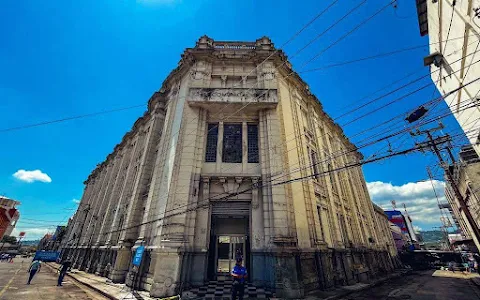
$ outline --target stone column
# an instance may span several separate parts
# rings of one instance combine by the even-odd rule
[[[127,166],[126,170],[122,167],[121,174],[121,179],[119,185],[118,199],[116,206],[114,210],[114,214],[112,222],[107,227],[109,231],[105,233],[106,235],[106,244],[111,246],[112,242],[112,237],[113,231],[118,229],[117,224],[123,201],[123,197],[126,187],[128,179],[130,163],[132,158],[132,151],[133,145],[128,141],[124,151],[124,166]]]
[[[155,168],[156,164],[155,164],[157,156],[158,150],[152,158],[152,177],[150,180],[150,186],[146,203],[141,222],[145,223],[152,220],[149,220],[150,211],[152,206],[153,196],[155,189],[155,176],[156,172]],[[162,131],[165,117],[164,103],[158,103],[155,109],[155,114],[152,121],[152,134],[155,134],[157,132]],[[140,225],[139,233],[136,245],[140,245],[145,240],[145,236],[147,225],[148,224]],[[158,146],[156,145],[160,142],[160,138],[150,138],[152,139],[150,147],[154,147],[151,150],[153,151]]]
[[[146,185],[145,180],[148,172],[152,171],[154,170],[148,169],[154,167],[149,165],[151,156],[153,152],[152,145],[154,138],[153,134],[154,130],[153,129],[146,133],[142,132],[142,135],[146,135],[142,139],[143,152],[139,154],[140,156],[140,160],[138,166],[138,171],[134,183],[130,200],[130,206],[127,215],[127,226],[134,226],[140,223],[146,213],[146,208],[143,214],[137,211],[141,209],[141,201],[148,198],[143,195],[139,194],[142,190],[142,185]],[[139,231],[139,227],[129,229],[123,232],[121,240],[132,238],[137,241],[138,237],[134,237],[135,233]],[[154,119],[152,126],[153,128],[155,120]]]
[[[218,125],[218,130],[217,149],[216,167],[216,171],[219,172],[221,172],[222,161],[223,151],[223,144],[224,126],[224,122],[222,121],[220,121]]]
[[[119,150],[122,151],[118,154],[120,158],[120,162],[118,162],[118,170],[115,177],[114,186],[109,198],[105,216],[100,229],[98,238],[97,243],[100,244],[105,241],[108,241],[108,237],[109,233],[107,232],[107,228],[111,227],[111,220],[110,216],[112,215],[112,211],[121,201],[117,197],[121,189],[121,185],[123,176],[123,172],[125,164],[128,160],[126,155],[123,153],[123,150]],[[107,245],[109,244],[105,243]]]
[[[338,178],[335,183],[330,180],[326,180],[328,195],[330,206],[330,212],[332,220],[334,224],[330,224],[334,228],[329,229],[331,230],[333,229],[333,235],[335,239],[332,243],[332,247],[336,247],[339,241],[341,241],[341,234],[339,226],[339,221],[337,217],[336,211],[337,211],[334,199],[333,190],[333,185],[338,183]],[[328,134],[326,140],[325,138],[327,148],[329,152],[328,155],[329,161],[331,156],[333,156],[334,151],[333,147],[330,143],[330,141]],[[337,185],[336,187],[337,191],[341,188]],[[331,179],[328,175],[326,179]],[[333,175],[335,176],[335,172]],[[340,195],[336,196],[339,197]],[[321,159],[324,160],[326,159]]]
[[[92,238],[93,228],[97,222],[97,215],[99,206],[101,201],[100,200],[105,191],[106,185],[108,181],[108,177],[110,170],[109,166],[107,164],[99,175],[101,179],[101,185],[100,183],[99,188],[95,193],[95,197],[92,199],[90,207],[90,218],[87,217],[88,221],[88,225],[85,229],[85,233],[83,241],[83,244],[90,243]]]
[[[106,189],[101,201],[99,208],[97,212],[98,220],[99,225],[96,228],[93,234],[93,238],[94,246],[99,246],[100,244],[101,232],[103,225],[106,220],[106,217],[108,213],[108,206],[110,202],[110,198],[115,186],[116,179],[118,175],[120,164],[120,158],[117,154],[111,161],[111,166],[112,170],[109,176]]]

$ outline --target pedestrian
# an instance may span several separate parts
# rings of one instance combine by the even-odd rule
[[[37,260],[33,260],[27,272],[30,272],[29,278],[27,284],[29,285],[31,281],[37,272],[40,272],[41,266],[41,261]]]
[[[71,268],[71,262],[69,258],[66,258],[68,259],[64,261],[59,269],[59,274],[57,286],[62,286],[63,279],[66,274]]]
[[[474,262],[473,257],[470,261],[470,259],[468,260],[469,270],[470,272],[474,272],[475,270],[475,260]]]
[[[449,270],[453,272],[455,272],[454,267],[454,262],[452,261],[450,261],[448,267]]]
[[[239,299],[239,300],[243,300],[245,283],[248,274],[246,269],[242,264],[242,259],[240,258],[236,260],[236,264],[232,270],[231,274],[233,278],[232,291],[232,300],[236,300],[236,299],[238,293]]]
[[[241,250],[239,249],[237,249],[235,255],[235,257],[236,261],[240,259],[241,260],[243,260],[243,255]]]
[[[105,268],[105,275],[103,275],[107,278],[109,277],[111,270],[111,263],[107,263],[106,267]]]
[[[474,254],[473,258],[475,259],[477,267],[476,266],[477,270],[477,271],[480,275],[480,256],[478,254]]]

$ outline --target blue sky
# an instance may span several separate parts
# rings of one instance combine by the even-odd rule
[[[176,66],[185,47],[193,47],[200,36],[206,34],[217,40],[241,40],[252,41],[267,34],[278,47],[327,5],[327,1],[261,1],[184,1],[166,0],[120,1],[78,1],[74,5],[65,1],[5,1],[0,4],[0,35],[2,39],[0,50],[0,130],[45,121],[145,103],[172,69]],[[102,161],[146,108],[137,108],[115,113],[15,131],[1,132],[0,163],[0,193],[22,202],[19,229],[26,230],[28,239],[44,234],[48,227],[63,222],[72,214],[83,192],[83,182],[96,164]],[[326,111],[334,118],[346,111],[342,108],[358,105],[361,98],[410,73],[415,72],[407,81],[428,73],[428,68],[423,67],[423,57],[429,53],[426,47],[381,58],[312,72],[300,73],[305,70],[409,47],[428,44],[428,38],[419,35],[414,1],[399,1],[397,11],[390,7],[312,62],[300,69],[304,63],[388,2],[380,0],[368,2],[292,60],[294,67],[302,76],[322,103]],[[416,182],[426,178],[425,166],[436,162],[430,154],[416,154],[364,166],[367,182],[375,182],[374,199],[383,205],[396,196],[415,207],[417,198],[430,199],[414,210],[414,224],[424,229],[439,225],[438,221],[423,219],[422,211],[432,203],[432,192],[425,191],[429,196],[415,193]],[[350,136],[438,96],[433,85],[387,108],[345,127],[346,135]],[[283,50],[290,56],[361,1],[339,1],[329,12],[320,18]],[[432,81],[428,78],[338,121],[340,125],[368,111]],[[12,175],[20,170],[40,170],[51,178],[51,182],[25,182]],[[452,117],[444,118],[445,132],[459,133],[459,126]],[[404,144],[393,138],[391,144],[394,150],[413,146],[413,139],[405,137]],[[388,144],[384,143],[361,150],[368,157]],[[351,138],[355,142],[361,142],[367,135]],[[428,214],[439,214],[435,207]],[[436,109],[446,109],[442,102]],[[399,120],[395,126],[406,125]]]

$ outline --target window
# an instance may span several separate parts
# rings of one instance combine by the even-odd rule
[[[249,124],[247,125],[248,131],[247,129],[248,143],[248,163],[258,163],[259,161],[258,137],[258,125],[256,124]]]
[[[348,240],[348,236],[346,228],[346,226],[344,218],[342,214],[337,214],[337,216],[339,223],[341,232],[342,240],[345,244]]]
[[[242,124],[224,124],[223,145],[223,156],[222,161],[228,163],[242,163]]]
[[[205,158],[205,162],[216,162],[217,151],[218,131],[218,125],[219,124],[216,123],[212,124],[208,124],[207,141]]]
[[[328,172],[330,180],[332,186],[332,190],[334,193],[338,193],[337,190],[337,188],[334,173],[333,175],[333,170],[331,165],[329,163],[328,165]]]
[[[322,241],[325,240],[323,228],[322,223],[322,213],[321,215],[322,207],[319,205],[317,205],[317,212],[319,220],[320,228],[320,232],[321,236],[320,238]]]
[[[316,155],[315,151],[311,150],[310,153],[311,157],[312,169],[312,174],[317,181],[319,180],[321,176],[319,173],[319,168],[317,159],[317,155]]]

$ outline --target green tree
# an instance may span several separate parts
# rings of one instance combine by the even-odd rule
[[[15,244],[17,243],[17,238],[13,236],[4,236],[1,241],[2,243],[6,243]]]

